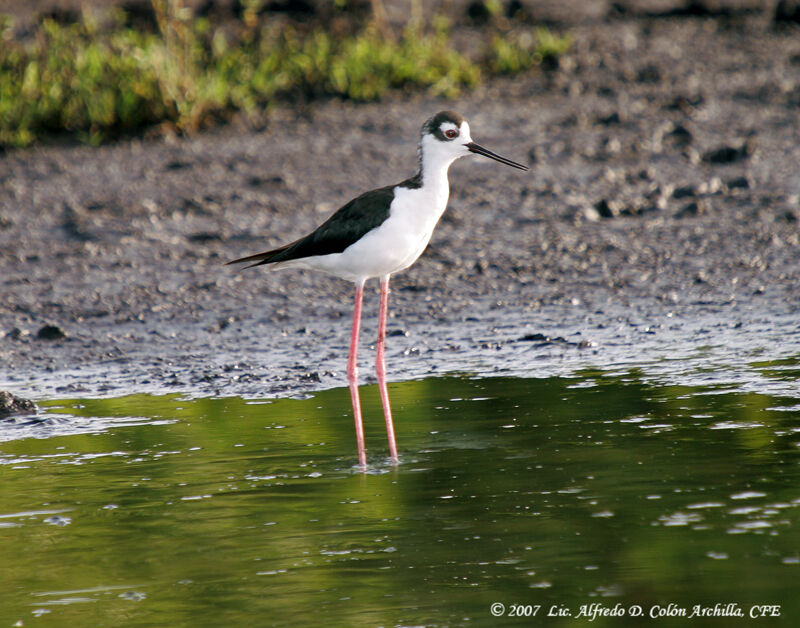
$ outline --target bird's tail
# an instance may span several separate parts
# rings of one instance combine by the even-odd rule
[[[291,245],[287,245],[275,249],[226,262],[227,265],[242,263],[254,262],[242,269],[250,268],[271,263],[274,257],[287,249]]]

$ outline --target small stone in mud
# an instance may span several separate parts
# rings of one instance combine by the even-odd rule
[[[695,196],[697,192],[695,186],[691,185],[686,185],[677,188],[674,190],[672,195],[674,199],[678,199]]]
[[[613,218],[619,216],[621,212],[621,206],[615,201],[609,201],[606,199],[601,199],[594,206],[601,218]]]
[[[601,220],[601,217],[598,211],[593,207],[584,207],[575,215],[574,219],[578,221],[582,218],[586,220],[591,222],[595,222]]]
[[[230,326],[230,324],[236,321],[236,318],[233,316],[229,316],[227,317],[218,319],[218,323],[217,325],[219,330],[223,330]]]
[[[686,205],[674,215],[677,218],[682,218],[708,214],[711,210],[710,202],[706,200],[702,200],[698,201],[694,201]]]
[[[100,211],[111,208],[114,204],[109,201],[97,200],[89,202],[85,205],[85,209],[91,212],[95,212]]]
[[[55,325],[49,325],[49,324],[41,327],[38,331],[36,337],[43,340],[59,340],[64,339],[67,337],[64,331],[59,327]]]
[[[94,222],[86,215],[84,208],[74,206],[67,202],[63,202],[63,213],[64,217],[62,227],[69,237],[82,242],[88,242],[97,240],[97,238],[91,231]]]
[[[664,105],[664,108],[668,110],[678,110],[687,113],[702,105],[705,101],[705,97],[701,94],[697,94],[692,96],[677,96],[669,102]]]
[[[723,185],[721,179],[718,177],[712,177],[709,181],[701,183],[698,187],[697,190],[699,194],[717,194],[721,193],[723,189]]]
[[[206,243],[212,241],[221,241],[222,237],[219,233],[215,232],[200,232],[186,236],[187,240],[191,242],[200,243]]]
[[[703,161],[712,164],[730,164],[748,158],[752,152],[750,147],[746,142],[738,147],[730,146],[723,146],[707,152],[703,156]]]
[[[0,419],[14,415],[36,414],[38,409],[35,403],[31,401],[14,395],[5,391],[0,391]]]
[[[29,335],[29,333],[27,330],[23,330],[18,327],[14,327],[12,330],[7,333],[7,336],[14,340],[18,340],[23,338]]]
[[[190,162],[181,160],[173,160],[164,165],[164,169],[168,171],[174,171],[186,169],[191,167],[192,165]]]
[[[678,124],[670,131],[665,136],[666,139],[677,146],[688,146],[692,141],[693,137],[690,131],[685,126]]]
[[[619,113],[615,111],[610,114],[605,116],[601,116],[597,118],[597,123],[608,126],[609,125],[620,124],[621,120]]]
[[[744,176],[738,176],[727,181],[726,185],[729,190],[738,189],[749,189],[750,185],[749,180]]]
[[[662,77],[660,69],[656,65],[650,64],[638,70],[637,77],[637,81],[640,83],[656,83],[660,82]]]
[[[523,336],[518,339],[520,341],[530,341],[545,342],[550,340],[550,338],[540,333],[533,333],[535,334],[530,334]]]
[[[566,346],[582,348],[587,348],[592,346],[590,341],[582,341],[578,343],[570,341],[561,336],[556,337],[552,337],[539,333],[533,333],[520,337],[517,341],[526,342],[536,342],[538,347],[554,345]]]
[[[286,183],[284,177],[277,175],[264,177],[255,175],[250,177],[246,181],[247,185],[254,187],[280,186]]]

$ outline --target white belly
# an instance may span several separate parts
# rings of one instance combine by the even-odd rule
[[[446,208],[449,193],[446,178],[444,188],[397,189],[390,210],[390,216],[378,227],[340,253],[295,260],[279,264],[285,267],[293,266],[322,271],[355,282],[375,277],[384,277],[408,268],[420,256],[427,246],[437,223]]]

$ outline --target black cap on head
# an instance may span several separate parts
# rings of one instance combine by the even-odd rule
[[[448,141],[441,129],[441,125],[446,122],[452,123],[459,129],[464,119],[461,115],[452,111],[443,111],[438,113],[427,121],[422,128],[422,135],[432,134],[441,141]]]

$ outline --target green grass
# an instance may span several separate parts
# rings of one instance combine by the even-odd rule
[[[66,25],[44,20],[33,37],[19,43],[10,37],[10,17],[0,17],[0,147],[22,147],[54,134],[69,134],[92,144],[159,125],[187,134],[239,113],[261,112],[277,101],[334,97],[363,101],[379,100],[388,90],[421,89],[450,97],[481,83],[487,76],[522,72],[566,52],[571,42],[544,29],[518,35],[487,29],[485,48],[476,60],[454,49],[446,20],[439,18],[426,30],[410,27],[397,37],[387,37],[371,24],[351,35],[335,35],[319,27],[304,31],[261,23],[247,12],[238,29],[215,29],[207,20],[172,11],[164,0],[155,0],[158,29],[151,33],[126,26],[125,15],[117,12],[113,25],[101,29],[87,16],[81,23]]]
[[[490,55],[488,61],[491,72],[496,75],[511,75],[519,73],[544,63],[551,64],[568,51],[572,44],[572,39],[569,35],[561,36],[553,35],[546,27],[539,27],[532,33],[528,32],[507,34],[503,36],[498,34],[492,38]]]

